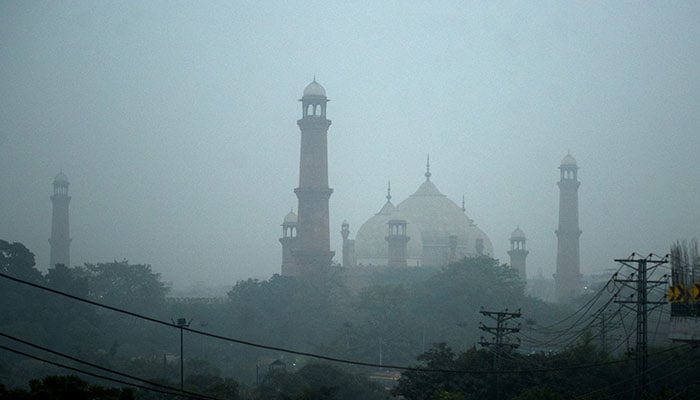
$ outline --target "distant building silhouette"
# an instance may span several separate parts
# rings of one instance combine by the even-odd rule
[[[392,267],[403,267],[407,266],[406,250],[408,241],[411,239],[406,233],[407,222],[402,219],[392,219],[387,223],[388,227],[388,235],[384,238],[388,243],[388,255],[387,266]]]
[[[510,239],[510,250],[507,252],[510,257],[510,263],[511,267],[517,270],[522,281],[527,281],[526,266],[526,258],[529,252],[526,248],[526,238],[524,233],[519,226],[512,232]]]
[[[350,231],[348,221],[344,220],[341,225],[341,235],[343,239],[342,244],[342,255],[343,259],[342,266],[348,268],[356,265],[355,256],[355,240],[349,239]]]
[[[568,153],[563,159],[560,165],[560,180],[558,184],[560,191],[559,214],[559,221],[558,228],[555,232],[557,237],[557,256],[556,271],[554,275],[555,285],[555,296],[558,302],[567,302],[580,293],[581,285],[579,239],[582,232],[579,228],[578,199],[578,189],[580,185],[577,175],[578,168],[576,160]]]
[[[297,233],[297,223],[298,219],[296,214],[291,210],[284,219],[282,226],[283,234],[279,240],[282,245],[283,252],[282,253],[282,259],[281,274],[287,276],[297,275],[297,266],[296,259],[293,253],[296,245]]]
[[[348,268],[359,266],[443,266],[466,257],[493,256],[493,246],[488,236],[467,216],[463,198],[461,207],[441,193],[431,179],[430,162],[429,158],[426,164],[425,179],[413,194],[397,205],[392,204],[391,187],[387,188],[386,201],[379,211],[362,224],[356,232],[355,238],[351,238],[350,225],[347,221],[342,221],[340,233],[342,237],[342,266]],[[328,165],[327,136],[331,121],[327,119],[327,99],[325,89],[314,79],[304,90],[302,98],[302,118],[297,121],[301,134],[301,142],[299,168],[299,186],[294,190],[298,199],[297,215],[291,212],[284,219],[280,241],[282,245],[282,275],[292,276],[316,272],[330,266],[334,253],[330,250],[329,219],[329,198],[333,191],[328,185]],[[528,253],[523,232],[519,228],[511,235],[510,264],[517,269],[522,279],[526,279],[526,257]]]
[[[65,174],[61,171],[55,177],[53,184],[53,194],[50,198],[52,203],[52,217],[51,238],[49,239],[50,249],[50,268],[60,263],[70,268],[70,245],[71,239],[69,233],[69,203],[71,198],[68,194],[68,190],[69,182]]]
[[[468,256],[493,255],[493,247],[487,235],[466,215],[464,205],[461,207],[441,193],[431,180],[429,159],[426,165],[425,180],[413,194],[396,206],[391,201],[390,186],[387,190],[386,201],[378,213],[369,218],[358,230],[355,239],[353,257],[358,265],[369,266],[443,266]]]
[[[295,260],[296,268],[284,270],[283,274],[294,275],[312,273],[329,268],[334,254],[330,249],[329,218],[329,198],[333,191],[328,185],[327,131],[332,122],[326,118],[328,99],[324,88],[314,79],[304,90],[302,98],[302,118],[297,121],[301,134],[301,142],[299,172],[299,187],[294,190],[298,199],[298,219],[296,227],[297,234],[291,251]]]

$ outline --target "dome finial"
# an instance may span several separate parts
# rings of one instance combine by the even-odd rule
[[[390,192],[391,192],[390,180],[389,179],[387,189],[387,193],[386,200],[390,202],[392,197]]]
[[[314,72],[313,81],[314,82],[316,82],[316,75]]]
[[[427,181],[428,180],[429,180],[431,176],[430,169],[429,153],[427,156],[426,171],[425,176]]]
[[[465,195],[463,195],[462,198],[462,207],[461,207],[463,212],[466,212],[465,203]]]

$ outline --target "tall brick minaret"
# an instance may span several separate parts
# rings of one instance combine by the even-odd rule
[[[299,185],[295,190],[298,200],[297,244],[294,253],[297,263],[299,274],[312,273],[329,268],[334,254],[330,249],[329,218],[329,198],[333,191],[328,184],[327,131],[332,122],[326,118],[326,107],[329,100],[326,96],[325,89],[314,80],[305,89],[301,98],[302,106],[302,118],[297,121],[301,134]]]
[[[566,154],[560,165],[560,180],[558,184],[560,191],[559,214],[559,223],[558,228],[555,232],[557,236],[557,258],[556,271],[554,275],[555,283],[555,295],[558,302],[566,302],[580,294],[581,283],[580,264],[579,239],[582,232],[579,228],[578,201],[578,190],[580,183],[577,178],[578,167],[576,161],[570,154]]]
[[[69,203],[71,198],[68,194],[68,190],[69,182],[65,174],[61,171],[56,176],[53,183],[53,194],[50,198],[53,206],[52,213],[52,219],[51,238],[49,239],[50,247],[50,267],[54,267],[57,264],[62,264],[70,268],[70,244],[71,240],[69,234]]]

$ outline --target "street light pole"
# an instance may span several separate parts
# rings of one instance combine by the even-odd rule
[[[184,339],[184,328],[188,328],[190,325],[192,320],[189,321],[185,318],[178,318],[177,321],[172,321],[174,326],[178,327],[180,330],[180,390],[184,390],[184,358],[183,353],[184,345],[183,337]]]

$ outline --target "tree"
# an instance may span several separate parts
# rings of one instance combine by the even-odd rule
[[[160,279],[160,274],[152,272],[150,265],[140,264],[130,264],[126,260],[119,262],[91,264],[85,264],[84,268],[88,277],[90,297],[95,300],[109,305],[128,309],[133,311],[150,312],[162,309],[165,302],[165,296],[169,289]]]
[[[195,374],[187,376],[185,380],[185,389],[192,392],[229,400],[235,400],[239,399],[238,388],[238,384],[234,379],[228,378],[223,378],[217,375],[209,374]]]
[[[29,382],[30,391],[19,389],[8,391],[2,386],[0,386],[0,399],[27,400],[44,400],[48,399],[67,400],[134,400],[134,390],[121,388],[107,388],[91,384],[73,375],[68,376],[48,376],[40,380],[33,380]]]
[[[97,308],[79,301],[61,296],[53,293],[45,293],[46,298],[40,313],[34,315],[33,317],[41,322],[47,332],[46,339],[48,346],[54,350],[65,351],[81,356],[92,354],[97,348],[101,321],[97,313]],[[88,280],[83,271],[78,268],[69,268],[62,264],[58,264],[50,268],[44,278],[46,286],[59,291],[83,298],[87,298],[89,293]]]
[[[264,399],[276,399],[313,400],[317,399],[332,400],[353,400],[358,399],[375,400],[384,399],[388,397],[382,388],[370,382],[365,376],[349,373],[338,367],[326,364],[310,364],[305,366],[296,373],[289,373],[282,370],[274,371],[267,375],[263,382],[255,391],[255,398]]]
[[[42,320],[35,317],[43,314],[44,306],[50,299],[50,295],[38,289],[4,278],[0,278],[0,311],[2,315],[0,322],[0,327],[4,333],[30,340],[46,343],[47,334]],[[43,284],[43,276],[35,267],[34,254],[21,243],[10,243],[0,239],[0,272],[7,275],[32,283]],[[14,364],[6,361],[4,357],[0,357],[0,368],[14,369]]]
[[[42,274],[35,267],[35,261],[34,254],[30,251],[22,244],[17,242],[11,243],[4,240],[0,240],[0,272],[27,281],[38,283],[42,281]]]
[[[563,398],[551,389],[545,386],[536,386],[523,389],[513,400],[563,400]]]

